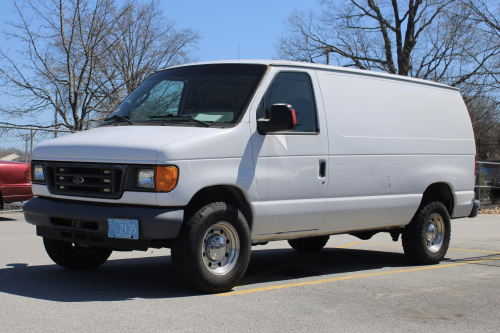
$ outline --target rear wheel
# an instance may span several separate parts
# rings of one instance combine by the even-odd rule
[[[107,261],[112,252],[112,249],[88,245],[79,244],[44,238],[43,240],[46,251],[50,258],[58,265],[64,268],[74,270],[88,270],[97,268]]]
[[[195,213],[184,223],[179,235],[172,244],[171,257],[176,271],[183,283],[193,289],[207,293],[217,293],[231,290],[245,274],[250,259],[251,243],[250,231],[246,220],[242,213],[235,206],[222,202],[215,202],[204,206]]]
[[[447,252],[449,246],[451,234],[451,220],[447,210],[443,203],[436,201],[422,204],[413,219],[403,230],[402,237],[403,248],[406,255],[410,261],[416,264],[437,264],[443,259]]]
[[[327,243],[329,239],[329,236],[321,236],[317,237],[303,238],[288,240],[289,245],[294,249],[298,251],[305,252],[315,252],[319,251],[324,248]]]

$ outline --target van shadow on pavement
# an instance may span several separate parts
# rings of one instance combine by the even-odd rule
[[[16,221],[16,219],[4,217],[0,216],[0,222],[5,221]]]
[[[55,265],[30,266],[25,263],[11,263],[9,268],[0,269],[0,292],[26,297],[62,302],[111,301],[129,300],[135,298],[170,298],[200,296],[201,295],[186,288],[176,276],[169,256],[159,257],[110,260],[98,269],[90,271],[70,271]],[[303,253],[290,249],[270,249],[254,250],[246,276],[243,280],[247,285],[308,277],[375,270],[387,267],[399,268],[411,265],[402,253],[396,253],[350,249],[325,248],[317,254]],[[288,262],[294,266],[286,267]]]

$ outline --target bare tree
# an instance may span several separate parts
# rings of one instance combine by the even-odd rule
[[[466,103],[472,123],[476,141],[477,153],[479,160],[485,161],[500,158],[500,106],[494,99],[483,96],[477,96],[469,100]]]
[[[489,41],[489,43],[498,45],[500,42],[500,3],[496,0],[461,0],[461,4],[468,9],[468,15],[467,19],[471,21],[474,26],[477,33],[482,35],[484,39]],[[493,89],[497,94],[500,87],[500,58],[497,57],[495,62],[490,66],[485,66],[484,70],[489,74],[493,82]]]
[[[321,14],[294,12],[285,23],[287,35],[279,40],[277,51],[287,59],[311,62],[323,62],[362,69],[379,71],[431,80],[460,87],[472,121],[477,145],[477,152],[482,154],[481,158],[499,158],[500,120],[499,101],[500,75],[500,4],[496,0],[323,0]]]
[[[477,153],[479,160],[500,160],[500,97],[498,94],[500,91],[500,59],[497,58],[495,62],[483,69],[489,74],[489,79],[482,82],[468,83],[461,89],[470,115],[476,140]],[[500,39],[500,3],[495,0],[461,0],[461,4],[468,9],[468,15],[467,19],[472,22],[477,32],[492,43],[498,44]]]
[[[489,74],[485,70],[497,59],[500,52],[500,43],[491,41],[478,34],[472,21],[468,19],[470,9],[457,0],[336,0],[322,0],[322,14],[294,12],[285,23],[288,34],[279,40],[278,47],[287,59],[302,61],[334,63],[338,65],[385,72],[407,76],[419,77],[458,86],[467,81],[480,80]]]
[[[23,96],[23,104],[9,107],[5,110],[18,115],[44,112],[49,106],[56,110],[64,126],[72,130],[82,130],[85,118],[102,103],[102,98],[97,97],[95,91],[107,82],[95,82],[94,70],[97,60],[105,55],[107,51],[101,47],[104,40],[113,32],[115,23],[121,15],[116,14],[113,0],[27,0],[23,1],[13,1],[15,10],[19,20],[7,22],[12,28],[5,34],[22,42],[25,47],[12,55],[0,50],[1,67],[0,74],[6,85],[11,88],[10,94]],[[31,14],[36,19],[31,19]]]
[[[106,105],[101,109],[100,116],[95,118],[94,122],[100,122],[110,114],[115,108],[117,103],[130,93],[151,74],[160,69],[194,61],[192,54],[200,38],[199,34],[190,28],[177,29],[175,22],[170,21],[164,17],[158,1],[152,0],[150,3],[134,5],[128,1],[123,7],[124,15],[117,23],[115,31],[105,42],[110,51],[107,58],[98,63],[100,73],[105,76],[109,84],[102,87],[102,93],[109,96]]]
[[[486,0],[462,0],[461,2],[471,9],[474,15],[471,19],[480,24],[484,24],[492,30],[487,30],[488,33],[492,32],[493,33],[500,37],[500,4],[498,1]]]
[[[34,115],[53,109],[62,120],[61,125],[71,130],[80,131],[87,124],[102,120],[102,116],[117,106],[123,96],[127,94],[130,80],[135,80],[134,87],[147,75],[161,66],[169,63],[164,59],[154,63],[155,47],[161,48],[164,44],[158,44],[158,40],[167,40],[165,20],[157,9],[158,3],[154,1],[144,6],[131,1],[120,7],[116,7],[115,0],[13,0],[14,7],[18,20],[6,22],[10,27],[7,36],[23,43],[24,47],[13,54],[0,49],[0,78],[9,89],[7,93],[20,99],[20,103],[4,107],[1,111],[14,115]],[[172,59],[188,59],[186,47],[170,51]],[[130,51],[137,52],[130,56],[128,66],[122,63],[123,55]],[[124,68],[134,70],[127,73]],[[142,33],[153,37],[143,37]],[[196,42],[197,36],[191,41]]]
[[[186,63],[193,61],[191,54],[200,38],[198,33],[189,28],[181,29],[176,29],[175,23],[165,18],[157,0],[152,0],[150,3],[136,6],[125,15],[118,23],[115,35],[118,42],[112,46],[111,59],[111,65],[118,70],[119,78],[126,84],[126,91],[129,95],[144,79],[158,69]],[[125,7],[131,5],[126,3]]]

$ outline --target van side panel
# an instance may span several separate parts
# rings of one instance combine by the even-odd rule
[[[329,147],[327,211],[319,233],[323,233],[391,226],[401,226],[409,223],[420,203],[424,191],[431,184],[439,182],[448,184],[455,198],[453,217],[467,216],[470,212],[473,198],[475,145],[469,115],[458,91],[414,83],[357,75],[317,71],[329,129]]]
[[[441,182],[448,184],[453,193],[455,187],[466,188],[472,177],[462,177],[467,170],[461,167],[468,162],[469,156],[442,156],[438,157],[431,155],[360,155],[356,156],[338,155],[329,157],[329,183],[326,214],[321,229],[351,229],[349,227],[405,225],[410,221],[419,205],[423,194],[429,184]],[[458,193],[455,207],[456,217],[470,214],[473,191],[463,191]]]
[[[326,111],[328,115],[328,123],[331,154],[353,155],[370,154],[433,154],[452,155],[456,154],[475,155],[475,145],[471,122],[464,103],[458,91],[420,84],[358,75],[351,75],[317,71]]]

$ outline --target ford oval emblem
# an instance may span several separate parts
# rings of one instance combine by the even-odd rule
[[[82,184],[84,182],[84,178],[79,176],[75,176],[73,179],[73,182],[76,184]]]

